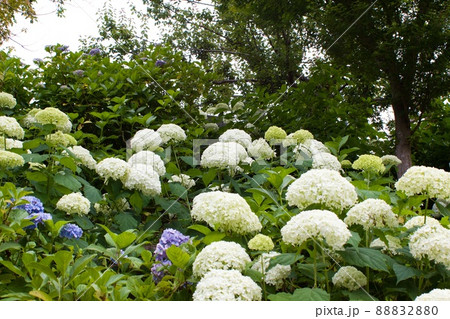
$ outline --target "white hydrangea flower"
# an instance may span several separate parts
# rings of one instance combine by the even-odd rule
[[[106,182],[110,179],[117,180],[124,180],[127,176],[130,170],[129,164],[123,160],[115,158],[106,158],[98,163],[96,167],[96,171]]]
[[[374,199],[370,198],[356,205],[349,210],[346,217],[343,221],[348,225],[357,224],[362,225],[365,230],[376,227],[378,228],[385,227],[397,227],[398,225],[397,215],[394,214],[390,205],[387,204],[384,200],[378,199]]]
[[[297,159],[300,160],[311,158],[314,155],[320,153],[330,153],[330,150],[321,142],[314,139],[308,139],[303,142],[293,149]]]
[[[402,162],[397,156],[393,155],[385,155],[381,157],[382,162],[384,166],[390,165],[397,166],[401,164]]]
[[[248,243],[248,248],[254,250],[269,251],[273,249],[274,248],[274,244],[271,238],[268,236],[262,234],[258,234],[252,238]]]
[[[179,183],[185,187],[187,189],[189,189],[195,186],[196,184],[194,180],[192,180],[190,176],[185,174],[182,174],[178,175],[172,175],[169,181],[170,184],[172,182]]]
[[[157,149],[162,143],[162,139],[159,134],[153,130],[149,129],[143,129],[138,131],[130,141],[130,146],[133,151],[138,152],[144,150],[153,151]]]
[[[440,222],[436,219],[432,217],[428,216],[426,218],[426,222],[424,216],[416,216],[412,218],[405,223],[404,226],[405,227],[408,229],[418,226],[422,226],[426,223],[427,225],[434,226],[440,226]]]
[[[295,246],[299,246],[308,239],[313,238],[320,240],[325,239],[328,245],[335,250],[341,250],[351,236],[346,224],[341,220],[332,212],[325,210],[311,210],[309,211],[304,211],[291,218],[281,230],[282,238],[284,242],[291,244]]]
[[[5,140],[0,135],[0,150],[6,150],[15,148],[20,149],[24,148],[23,147],[23,142],[16,140],[8,138],[6,138],[6,148],[5,145]]]
[[[262,294],[261,288],[249,277],[242,275],[238,270],[212,270],[203,277],[199,282],[193,295],[193,301],[257,301],[261,300]]]
[[[64,133],[61,131],[56,131],[55,133],[47,135],[46,137],[46,141],[48,145],[53,147],[60,146],[66,147],[70,145],[77,145],[77,143],[76,139],[71,136],[71,135]]]
[[[335,286],[345,288],[351,291],[356,290],[363,287],[367,284],[367,277],[359,270],[352,266],[344,266],[339,269],[332,278],[332,281]]]
[[[196,196],[193,201],[193,206],[191,211],[191,215],[194,220],[204,221],[212,227],[224,232],[233,232],[239,234],[245,234],[260,231],[262,226],[256,214],[252,212],[250,207],[243,197],[237,194],[233,194],[219,191],[215,191],[216,192],[203,193]]]
[[[156,132],[159,133],[160,136],[164,144],[172,140],[177,141],[175,142],[183,141],[186,139],[186,135],[184,130],[179,126],[175,124],[163,124],[158,128]]]
[[[399,238],[388,235],[386,235],[386,238],[388,242],[388,246],[379,238],[376,239],[371,242],[370,245],[371,248],[378,248],[376,247],[382,248],[382,251],[389,251],[392,255],[396,255],[397,253],[397,249],[401,249],[402,247],[401,242]]]
[[[203,153],[201,157],[201,166],[209,168],[220,168],[224,169],[228,168],[233,170],[243,161],[249,157],[246,151],[243,146],[235,142],[217,142],[207,147]]]
[[[72,128],[72,124],[69,117],[63,112],[56,108],[52,107],[47,107],[46,109],[40,110],[34,114],[34,120],[38,123],[44,125],[48,124],[52,124],[56,126],[57,130],[61,131],[64,133],[69,133]]]
[[[287,136],[282,142],[283,147],[288,148],[286,147],[293,146],[297,146],[298,142],[296,138],[294,137],[294,133],[292,133],[288,135]]]
[[[0,136],[4,135],[5,136],[21,139],[24,137],[24,131],[20,125],[15,118],[11,117],[4,116],[0,116]]]
[[[403,192],[408,196],[412,196],[418,194],[426,194],[432,198],[437,198],[445,200],[450,200],[450,173],[443,170],[432,167],[420,166],[411,166],[405,173],[395,184],[396,189]]]
[[[434,289],[430,291],[430,292],[419,295],[421,296],[416,297],[415,301],[450,301],[450,289]]]
[[[249,155],[256,159],[263,159],[267,160],[271,159],[276,156],[274,151],[266,141],[265,139],[261,138],[260,138],[250,143],[252,144],[248,146],[248,151]]]
[[[239,129],[229,129],[220,136],[219,139],[220,142],[235,142],[240,144],[244,147],[247,148],[251,145],[252,141],[252,140],[251,136],[244,131]]]
[[[242,272],[245,268],[246,264],[250,262],[251,260],[245,249],[235,242],[218,241],[212,243],[204,248],[197,256],[193,264],[193,274],[197,277],[201,277],[213,269],[220,269],[229,270],[234,269]]]
[[[0,150],[0,168],[13,168],[19,166],[23,166],[25,162],[22,156],[18,154],[8,151]]]
[[[291,265],[282,265],[278,264],[271,268],[270,270],[266,271],[269,266],[271,258],[281,255],[277,252],[272,251],[268,253],[264,253],[260,255],[251,268],[252,269],[264,274],[264,280],[267,284],[275,286],[278,290],[283,285],[283,281],[290,275],[291,271]]]
[[[81,146],[72,146],[74,147],[69,147],[68,150],[72,152],[81,163],[85,166],[90,169],[95,170],[97,163],[88,150]]]
[[[207,187],[212,191],[219,191],[231,193],[231,189],[229,185],[227,184],[219,184],[221,185],[211,186],[211,185]]]
[[[313,163],[312,164],[312,168],[315,169],[327,169],[334,170],[339,172],[342,169],[341,164],[337,158],[337,157],[329,153],[317,153],[312,156]]]
[[[84,215],[88,214],[90,210],[90,201],[86,198],[79,192],[62,196],[56,204],[56,208],[67,213],[67,214],[71,215],[73,214]]]
[[[160,156],[151,151],[139,151],[139,152],[131,156],[128,160],[128,165],[133,166],[139,164],[144,164],[144,165],[152,167],[154,171],[158,173],[159,177],[165,174],[166,173],[166,169],[163,161]]]
[[[219,126],[215,123],[207,123],[205,124],[204,125],[204,129],[206,130],[210,130],[215,131],[219,130]]]
[[[16,100],[13,95],[10,94],[5,92],[0,92],[0,108],[7,108],[11,109],[15,107],[17,103]]]
[[[127,176],[123,181],[124,187],[131,190],[135,189],[141,191],[145,195],[152,196],[157,195],[161,193],[161,183],[159,179],[159,175],[154,171],[152,167],[144,164],[136,164],[131,167],[129,172]]]
[[[303,174],[289,186],[286,194],[286,198],[289,205],[294,205],[302,209],[303,209],[312,204],[321,204],[330,209],[332,209],[340,212],[346,208],[354,205],[357,200],[357,195],[355,187],[346,179],[337,172],[333,170],[325,169],[312,169]]]
[[[418,229],[410,236],[409,248],[413,258],[420,259],[428,255],[428,259],[433,260],[438,263],[442,263],[447,269],[450,269],[450,231],[442,226],[426,224]]]

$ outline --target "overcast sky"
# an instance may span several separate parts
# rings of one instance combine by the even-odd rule
[[[104,4],[109,2],[118,10],[123,9],[129,12],[127,3],[131,2],[142,6],[142,0],[115,0],[111,1],[99,0],[70,0],[65,5],[66,11],[63,18],[58,18],[56,14],[56,5],[49,0],[38,0],[35,6],[36,12],[38,16],[38,21],[32,24],[27,21],[20,16],[17,16],[17,22],[11,30],[14,35],[11,40],[3,44],[0,48],[4,50],[8,47],[14,47],[14,55],[23,59],[26,63],[31,64],[34,58],[44,58],[47,54],[44,49],[46,45],[57,44],[69,45],[69,49],[74,50],[78,49],[80,36],[98,35],[97,29],[96,14],[98,10],[102,8]],[[156,30],[152,35],[157,36]],[[26,28],[26,32],[21,31]]]

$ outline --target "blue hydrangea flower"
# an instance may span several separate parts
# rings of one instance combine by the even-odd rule
[[[77,76],[82,77],[84,74],[84,70],[81,70],[79,69],[72,72],[75,76]]]
[[[24,228],[29,229],[34,229],[39,225],[37,224],[42,223],[43,224],[45,220],[50,220],[52,219],[52,215],[48,213],[32,213],[25,219],[31,219],[31,220],[34,224],[35,225],[31,225]]]
[[[158,67],[163,67],[166,63],[166,61],[162,60],[158,60],[155,62],[155,66]]]
[[[64,45],[60,47],[59,46],[58,50],[64,52],[68,50],[69,46],[68,45]]]
[[[166,261],[161,261],[160,263],[156,263],[152,266],[151,270],[152,276],[153,274],[153,279],[156,284],[160,282],[162,279],[167,273],[165,266],[170,266],[173,264],[168,260],[164,260]]]
[[[82,229],[78,226],[74,224],[68,223],[69,224],[65,224],[61,229],[59,235],[64,238],[71,238],[80,239],[83,234],[83,233]]]
[[[100,49],[98,48],[94,48],[90,50],[89,55],[93,56],[96,55],[100,54]]]
[[[171,228],[164,230],[154,252],[155,258],[158,261],[163,261],[167,260],[166,250],[173,245],[178,246],[189,241],[190,237],[184,235],[180,232]]]
[[[40,214],[44,213],[44,207],[41,201],[37,198],[33,196],[25,196],[20,199],[28,201],[28,203],[14,207],[14,209],[22,209],[26,211],[29,215],[34,214]]]

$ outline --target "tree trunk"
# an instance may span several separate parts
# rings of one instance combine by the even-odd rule
[[[393,108],[395,119],[396,146],[395,151],[396,155],[402,162],[399,166],[398,175],[399,179],[406,171],[406,170],[412,166],[411,155],[411,140],[410,142],[411,132],[409,114],[407,105],[399,101],[393,101]]]

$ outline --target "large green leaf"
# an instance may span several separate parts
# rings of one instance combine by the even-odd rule
[[[325,291],[321,289],[317,288],[300,288],[295,290],[293,294],[285,293],[272,294],[268,296],[268,299],[274,301],[330,301],[330,295]]]
[[[305,256],[294,253],[283,253],[281,254],[276,256],[272,258],[271,259],[269,265],[269,269],[273,267],[278,264],[283,265],[291,265],[295,263],[297,261],[303,259],[303,257]]]
[[[136,229],[138,225],[138,221],[129,213],[118,213],[114,218],[115,223],[119,225],[120,232],[121,231],[125,231],[131,229]]]
[[[63,250],[59,250],[61,251],[56,252],[54,256],[54,260],[56,264],[57,270],[64,276],[67,270],[67,268],[72,261],[73,260],[73,256],[71,252]]]
[[[54,176],[54,180],[56,184],[63,186],[73,191],[77,191],[81,188],[81,184],[73,175],[64,173],[65,172],[60,172]]]
[[[395,263],[394,265],[393,263],[393,269],[396,275],[397,279],[397,284],[402,281],[413,277],[420,276],[421,272],[419,270],[399,264]]]
[[[340,251],[338,252],[343,258],[347,264],[362,267],[368,267],[377,270],[382,271],[389,272],[389,265],[396,263],[389,256],[385,255],[378,250],[369,248],[363,248],[347,247],[345,251]]]
[[[184,269],[187,265],[189,261],[190,257],[191,256],[180,248],[174,245],[170,246],[166,251],[167,256],[172,263],[179,268]]]
[[[189,229],[195,230],[205,235],[207,235],[212,231],[207,227],[202,225],[196,224],[192,225],[187,228]]]
[[[137,236],[136,234],[129,231],[126,231],[118,235],[114,241],[120,249],[124,248],[128,246],[133,243]]]
[[[2,252],[6,250],[19,250],[23,247],[19,244],[14,242],[8,242],[0,245],[0,252]]]

